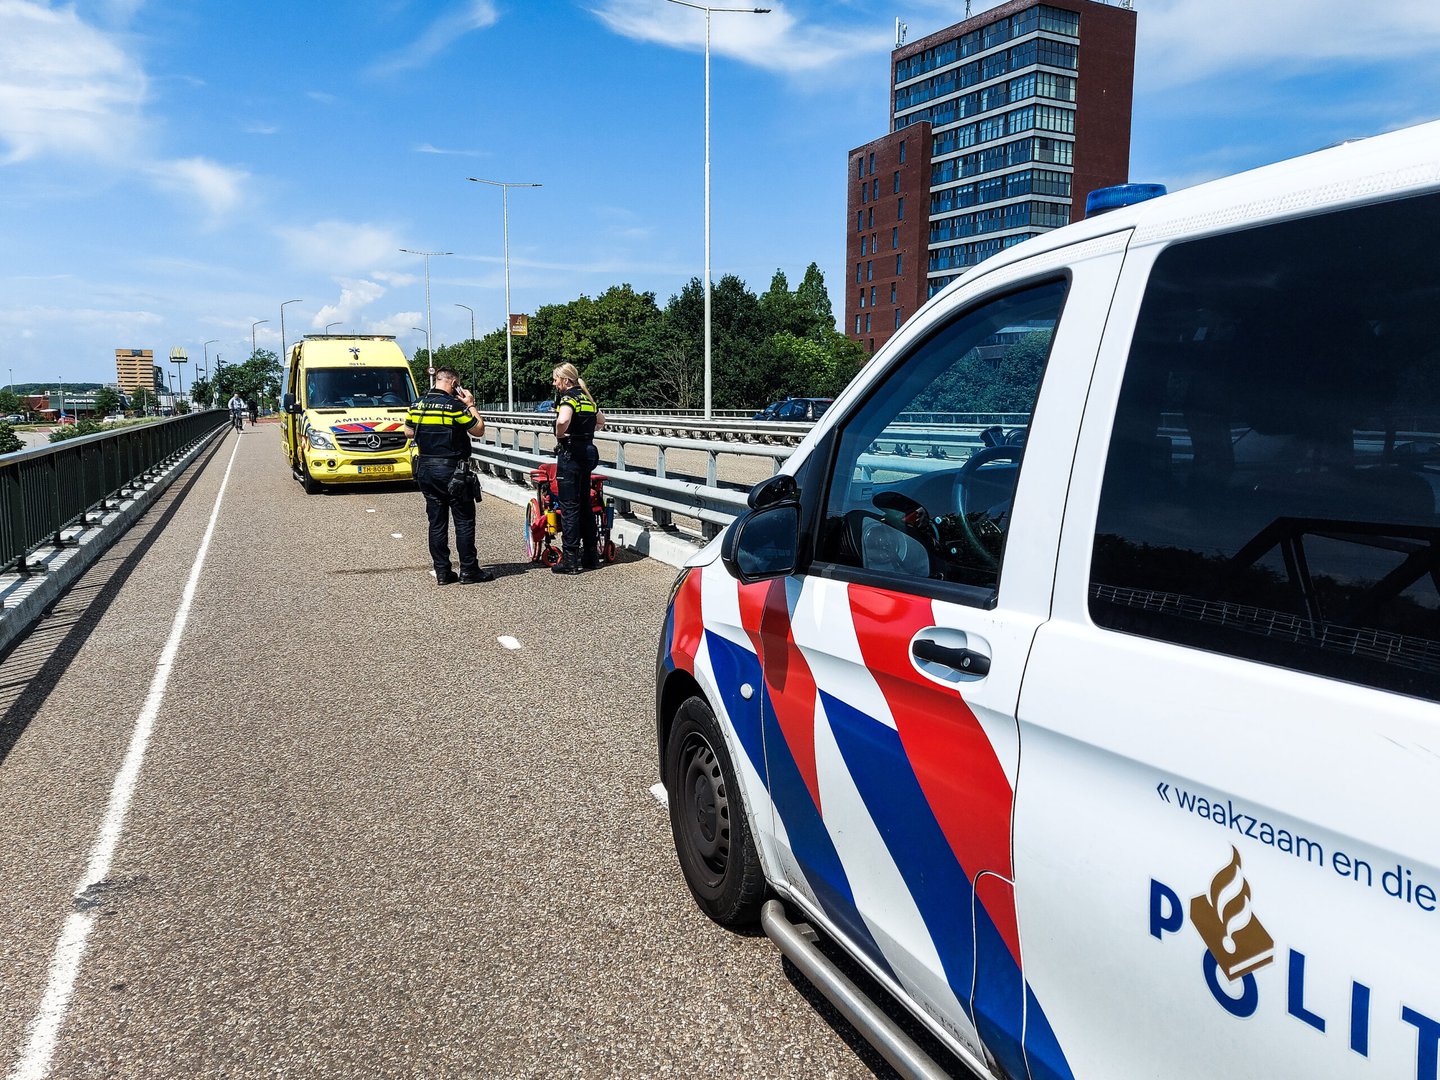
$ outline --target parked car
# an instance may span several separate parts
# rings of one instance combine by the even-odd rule
[[[546,399],[537,403],[534,411],[539,412],[551,412],[555,411],[555,404],[553,400]]]
[[[807,397],[805,398],[789,398],[772,403],[762,410],[755,413],[752,419],[797,422],[816,421],[822,416],[834,399],[828,398]]]
[[[1440,301],[1440,121],[1133,203],[1142,192],[1092,192],[1096,214],[997,253],[943,290],[882,347],[780,471],[751,491],[748,511],[686,565],[672,591],[656,661],[658,759],[680,868],[699,907],[724,926],[759,924],[831,1000],[849,994],[837,948],[979,1075],[1004,1080],[1436,1077],[1440,1030],[1440,827],[1440,355],[1433,328]],[[858,996],[846,1014],[878,1044],[919,1048],[875,1005]],[[981,434],[963,418],[995,409],[1027,418]],[[705,992],[724,998],[727,976],[712,969]],[[952,414],[952,423],[915,423],[915,414]]]
[[[25,422],[25,418],[18,414],[10,414],[4,417],[5,422],[12,424],[16,424]]]

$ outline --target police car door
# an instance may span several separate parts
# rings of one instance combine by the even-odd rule
[[[1440,1044],[1440,841],[1435,804],[1440,775],[1440,367],[1433,326],[1440,303],[1440,193],[1381,203],[1383,185],[1434,174],[1433,142],[1423,170],[1377,164],[1351,197],[1369,204],[1324,212],[1299,197],[1256,199],[1256,210],[1297,215],[1189,239],[1168,219],[1135,234],[1101,352],[1075,462],[1050,621],[1038,632],[1019,708],[1024,755],[1014,832],[1027,974],[1078,1077],[1219,1077],[1436,1078]],[[1313,200],[1343,197],[1346,185],[1315,181]],[[1192,223],[1228,221],[1187,208]]]
[[[884,369],[847,395],[819,447],[830,467],[807,469],[802,494],[821,523],[808,573],[770,583],[760,625],[766,678],[766,755],[782,870],[801,901],[955,1041],[1016,1077],[1026,1076],[1021,1047],[1024,1024],[1043,1032],[1045,1017],[1024,985],[1011,860],[1011,816],[1019,753],[1014,711],[1034,630],[1048,612],[1065,472],[1029,467],[1029,455],[1070,461],[1098,334],[1086,313],[1106,310],[1124,241],[1118,234],[1062,273],[1056,257],[1044,256],[994,272],[918,318]]]

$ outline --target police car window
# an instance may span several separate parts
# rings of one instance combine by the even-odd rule
[[[994,596],[1010,521],[1012,501],[1034,406],[1068,283],[1056,280],[1011,294],[959,315],[895,364],[864,404],[843,423],[817,553],[819,561],[897,578],[950,583],[973,588],[978,601]]]
[[[1106,464],[1092,566],[1090,612],[1098,625],[1440,701],[1440,340],[1434,318],[1440,307],[1440,262],[1434,258],[1434,238],[1440,235],[1440,196],[1430,195],[1174,245],[1160,256],[1152,272],[1134,336]]]

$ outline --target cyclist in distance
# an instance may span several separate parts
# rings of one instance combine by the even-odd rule
[[[247,410],[246,403],[236,390],[228,403],[232,424],[238,432],[243,426],[243,416]]]

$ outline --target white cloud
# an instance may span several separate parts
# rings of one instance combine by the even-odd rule
[[[1148,0],[1138,14],[1137,79],[1149,88],[1184,85],[1234,70],[1263,71],[1271,76],[1316,70],[1328,64],[1432,58],[1440,44],[1440,5],[1431,0],[1400,0],[1360,8],[1340,0],[1269,0],[1259,5],[1250,0],[1212,0],[1204,5],[1187,0]]]
[[[280,130],[277,125],[260,122],[248,122],[242,125],[242,129],[246,134],[269,135],[277,134]]]
[[[145,173],[158,188],[178,193],[197,202],[203,206],[212,219],[226,215],[238,207],[244,199],[244,185],[249,177],[249,173],[202,158],[196,158],[157,162],[144,168]]]
[[[485,156],[484,152],[473,150],[460,150],[439,148],[427,143],[415,146],[415,152],[442,155],[477,157]]]
[[[422,67],[458,39],[469,32],[488,28],[498,21],[498,13],[491,0],[466,0],[462,4],[434,20],[416,40],[388,58],[377,63],[371,68],[372,74],[389,75]]]
[[[893,24],[880,23],[859,29],[842,29],[818,24],[795,15],[785,4],[776,3],[769,14],[718,12],[711,16],[711,51],[767,70],[783,73],[804,73],[827,69],[853,57],[887,52],[893,44]],[[702,52],[705,40],[705,18],[702,12],[651,0],[604,0],[591,11],[614,32],[631,39]]]
[[[31,0],[0,0],[0,155],[0,164],[9,164],[49,153],[121,161],[133,153],[142,136],[141,108],[147,97],[146,79],[139,67],[113,40],[82,21],[72,8],[54,9]]]
[[[397,232],[385,226],[337,221],[324,221],[305,228],[281,228],[276,231],[289,248],[292,262],[304,268],[340,275],[375,275],[377,268],[389,267],[400,261],[399,249],[404,246]]]
[[[353,326],[358,325],[361,321],[359,317],[367,305],[377,300],[386,293],[386,288],[377,282],[360,279],[340,279],[341,294],[335,303],[322,306],[310,322],[313,327],[319,329],[332,322],[340,322]]]

